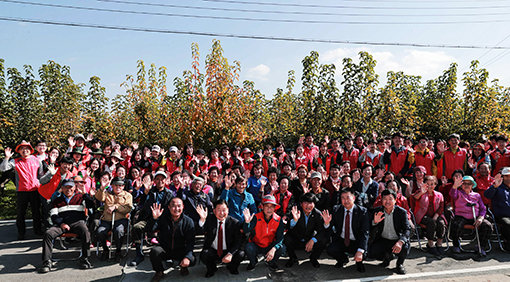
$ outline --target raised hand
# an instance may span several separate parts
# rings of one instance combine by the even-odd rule
[[[49,164],[47,168],[48,168],[48,170],[52,175],[56,174],[57,170],[57,167],[56,169],[54,164]]]
[[[93,133],[89,133],[91,134],[88,134],[86,140],[84,141],[88,142],[92,141],[94,137]]]
[[[243,174],[246,179],[248,179],[249,178],[251,174],[249,170],[245,170]]]
[[[469,158],[468,160],[468,164],[471,169],[474,169],[476,164],[475,163],[475,162],[473,158]]]
[[[400,180],[403,185],[408,186],[410,185],[410,182],[405,178],[401,178],[401,180]]]
[[[130,157],[131,157],[133,153],[133,149],[130,147],[128,147],[126,153],[127,151],[127,156]]]
[[[153,219],[157,219],[162,215],[163,211],[162,207],[161,209],[161,204],[158,204],[154,203],[151,208],[152,212]]]
[[[455,178],[454,183],[452,188],[456,189],[462,186],[462,178],[458,177],[459,178]]]
[[[5,148],[4,153],[5,153],[5,157],[6,159],[10,159],[13,155],[15,153],[13,153],[11,148],[10,147],[6,147],[8,148]]]
[[[374,223],[377,224],[381,222],[383,219],[384,221],[384,213],[381,211],[374,214]]]
[[[207,209],[205,208],[201,205],[197,205],[196,210],[199,216],[201,221],[205,221],[207,217]]]
[[[327,135],[325,136],[324,137],[324,141],[329,144],[330,142],[329,136]]]
[[[298,144],[304,144],[305,137],[303,136],[301,136],[298,141]]]
[[[442,176],[441,178],[441,182],[443,186],[444,185],[448,182],[448,178],[446,176]]]
[[[321,217],[322,216],[324,223],[324,225],[329,225],[332,219],[332,216],[327,209],[325,210],[321,213]]]
[[[68,143],[71,148],[73,148],[75,145],[74,137],[72,136],[71,135],[68,139]]]
[[[133,150],[137,150],[139,148],[139,144],[137,142],[133,142],[132,141],[131,146]]]
[[[494,178],[495,182],[494,180],[494,187],[498,187],[503,183],[503,179],[501,173],[498,173]]]
[[[253,220],[254,214],[252,216],[248,208],[245,208],[243,211],[243,215],[246,223],[247,223],[251,222],[252,218]]]
[[[262,187],[264,187],[267,183],[267,179],[266,179],[262,177],[260,178],[261,186]]]
[[[144,153],[145,159],[148,159],[150,156],[150,152],[149,148],[145,147],[144,149]]]
[[[301,214],[300,211],[299,211],[297,206],[293,206],[291,211],[293,218],[294,221],[297,222],[298,222],[299,219]]]
[[[165,149],[161,149],[160,152],[161,156],[165,156],[167,152]]]
[[[233,183],[230,176],[226,176],[224,179],[225,186],[225,190],[229,190],[231,187]]]

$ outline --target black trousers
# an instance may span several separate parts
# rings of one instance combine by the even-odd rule
[[[500,231],[503,238],[507,243],[507,245],[510,241],[510,217],[499,217],[495,219],[501,228],[501,230]]]
[[[123,218],[121,219],[115,220],[114,225],[113,235],[116,246],[116,249],[120,251],[122,246],[123,241],[123,237],[124,237],[127,229],[128,219]],[[112,222],[110,221],[101,220],[100,224],[97,230],[97,238],[104,251],[107,247],[106,241],[108,238],[108,233],[112,228]]]
[[[175,262],[180,263],[185,256],[185,253],[181,253],[177,252],[169,251],[166,250],[160,246],[156,246],[151,249],[150,256],[150,260],[154,271],[164,271],[163,262],[170,259],[174,261]],[[190,260],[190,267],[195,265],[197,259],[193,256]]]
[[[70,228],[70,233],[76,233],[81,240],[82,246],[82,257],[86,258],[90,256],[90,233],[84,221],[81,220],[71,224],[68,224]],[[52,255],[53,245],[54,239],[65,233],[63,229],[59,226],[55,226],[48,229],[45,233],[43,240],[43,251],[42,256],[43,262],[51,259]]]
[[[33,222],[33,227],[35,232],[41,232],[41,226],[40,197],[38,191],[21,192],[17,191],[17,214],[16,223],[18,231],[18,235],[23,236],[25,235],[26,229],[25,219],[28,206],[30,204],[32,214]]]
[[[393,257],[392,249],[395,244],[398,240],[390,240],[382,238],[376,240],[369,246],[368,255],[371,258],[378,259],[376,260],[392,259]],[[404,243],[401,250],[398,254],[394,254],[397,256],[397,265],[403,264],[407,256],[410,249],[408,244]]]
[[[332,242],[328,247],[327,251],[328,255],[332,257],[338,262],[342,262],[348,259],[347,253],[348,254],[354,254],[358,251],[358,246],[357,241],[354,240],[350,241],[349,246],[345,246],[345,244],[343,238],[339,239],[337,239]],[[365,251],[364,256],[366,253]]]
[[[446,224],[443,218],[439,217],[435,220],[434,221],[432,217],[424,216],[421,221],[421,225],[422,224],[426,225],[426,235],[425,235],[428,240],[433,240],[436,238],[440,239],[444,238],[445,233],[446,229]]]
[[[217,264],[221,262],[222,258],[228,253],[228,251],[224,251],[221,257],[217,255],[217,250],[212,248],[208,248],[210,249],[205,249],[201,252],[200,256],[200,260],[206,265],[208,272],[213,271],[217,269]],[[231,262],[227,266],[228,269],[237,270],[240,264],[244,258],[244,251],[240,250],[234,254],[233,254]]]
[[[460,247],[460,236],[463,230],[463,226],[467,224],[474,224],[475,219],[467,219],[461,216],[455,216],[451,224],[450,233],[453,243],[455,247]],[[492,224],[486,219],[484,219],[478,229],[479,236],[480,242],[481,247],[486,248],[488,245],[488,241],[490,236],[492,232]]]
[[[284,238],[284,243],[286,247],[288,256],[293,259],[297,259],[297,256],[295,252],[296,249],[305,249],[305,247],[308,242],[309,241],[302,242],[301,239],[294,236],[290,235],[287,233]],[[317,241],[314,245],[312,251],[310,255],[310,259],[314,259],[318,260],[321,254],[325,248],[326,247],[326,243],[325,242],[321,240],[317,240]]]

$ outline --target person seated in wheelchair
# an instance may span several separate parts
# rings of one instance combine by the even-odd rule
[[[43,264],[39,271],[41,273],[48,273],[53,267],[52,257],[53,245],[54,239],[67,232],[76,233],[82,242],[82,249],[81,256],[79,260],[79,264],[80,268],[85,269],[93,268],[88,259],[90,255],[90,233],[85,223],[87,215],[86,208],[94,204],[92,198],[87,194],[75,193],[75,182],[71,179],[64,179],[62,182],[62,192],[52,203],[50,211],[51,219],[55,226],[48,229],[45,233],[43,239],[43,251],[42,255],[43,259]]]
[[[438,183],[436,176],[425,176],[424,181],[424,185],[411,196],[415,199],[414,213],[417,224],[425,225],[425,235],[428,240],[427,249],[429,253],[437,257],[444,255],[444,251],[442,248],[442,243],[446,229],[446,219],[444,216],[444,199],[442,194],[434,189]],[[434,239],[437,238],[435,246],[434,245]]]
[[[487,189],[484,193],[485,197],[486,197],[492,201],[492,210],[494,214],[496,222],[501,226],[501,232],[504,239],[506,241],[505,246],[505,250],[510,250],[510,167],[506,167],[502,169],[501,173],[496,175],[494,184]]]
[[[483,202],[481,195],[473,191],[477,184],[472,176],[465,176],[461,179],[456,179],[450,192],[450,196],[453,202],[454,216],[450,230],[450,235],[453,242],[453,253],[458,254],[460,253],[460,237],[465,225],[472,225],[474,226],[479,237],[478,239],[480,243],[479,248],[479,253],[481,256],[485,256],[489,238],[492,232],[492,224],[485,218],[486,212],[486,208]]]
[[[128,225],[128,216],[133,206],[132,195],[128,192],[124,190],[125,181],[118,177],[112,178],[111,187],[111,191],[106,190],[107,185],[101,185],[100,189],[98,189],[95,195],[96,199],[104,203],[104,209],[96,235],[100,245],[102,246],[103,251],[101,256],[101,260],[107,260],[109,257],[109,249],[106,242],[108,236],[108,232],[112,231],[116,246],[115,259],[119,259],[121,254],[121,250],[123,238],[126,233]]]

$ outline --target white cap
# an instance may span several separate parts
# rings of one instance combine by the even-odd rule
[[[169,148],[169,152],[178,152],[178,148],[176,146],[172,146]]]
[[[502,170],[501,175],[510,175],[510,167],[504,167]]]

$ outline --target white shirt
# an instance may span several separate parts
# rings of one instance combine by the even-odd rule
[[[350,215],[349,222],[349,227],[350,225],[349,234],[349,239],[351,240],[355,240],[355,239],[352,228],[352,223],[353,211],[354,205],[350,210],[346,210],[348,209],[344,208],[344,216],[343,221],[344,223],[342,229],[341,236],[342,238],[346,238],[345,235],[345,226],[346,226],[345,222],[345,218],[347,214],[347,211],[350,211],[349,212],[349,217]]]
[[[222,227],[222,232],[223,246],[222,244],[223,250],[225,250],[227,249],[227,247],[225,232],[225,221],[227,220],[223,220]],[[217,250],[218,248],[218,234],[220,221],[218,219],[217,221],[217,232],[214,240],[212,243],[212,248]]]

